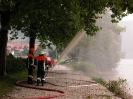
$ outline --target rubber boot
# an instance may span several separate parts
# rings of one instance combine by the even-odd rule
[[[37,80],[37,86],[39,86],[40,80]]]
[[[41,81],[42,85],[43,87],[44,85],[44,80]]]

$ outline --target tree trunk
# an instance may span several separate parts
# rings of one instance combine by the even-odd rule
[[[4,11],[0,13],[1,15],[1,21],[0,36],[0,76],[3,76],[7,75],[6,70],[6,58],[7,46],[8,36],[8,32],[10,20],[10,11],[6,10],[7,11]]]
[[[34,25],[35,24],[31,24],[30,29],[31,30],[30,33],[30,37],[29,46],[29,50],[31,48],[35,48],[35,44],[36,34],[35,30],[36,32]]]
[[[30,47],[28,48],[34,48],[35,46],[35,37],[31,37],[30,35],[30,39],[29,43]]]

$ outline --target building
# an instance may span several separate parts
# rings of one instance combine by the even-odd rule
[[[7,43],[7,53],[12,53],[14,56],[14,52],[19,52],[23,51],[23,50],[25,46],[29,49],[29,44],[26,44],[22,43],[24,44],[16,43]],[[36,50],[39,44],[35,44],[35,50]]]

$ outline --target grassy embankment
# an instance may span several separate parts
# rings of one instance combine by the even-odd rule
[[[133,99],[133,97],[128,93],[126,93],[130,91],[127,89],[127,83],[125,79],[118,78],[120,79],[116,80],[107,81],[102,78],[98,78],[91,75],[93,75],[98,72],[94,67],[93,64],[89,64],[89,63],[86,64],[82,62],[80,63],[79,61],[77,65],[77,63],[65,63],[66,66],[74,70],[82,71],[85,75],[91,77],[92,79],[93,80],[107,88],[109,91],[113,93],[117,96],[123,99]]]
[[[104,79],[100,78],[93,77],[92,79],[98,83],[99,83],[105,87],[111,92],[115,94],[117,96],[123,99],[133,99],[133,97],[128,93],[126,92],[129,92],[127,88],[127,86],[126,79],[122,79],[120,78],[117,80],[105,81]]]

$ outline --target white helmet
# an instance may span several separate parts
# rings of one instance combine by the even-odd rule
[[[41,52],[38,54],[43,55],[45,54],[44,51],[39,51]]]

